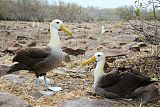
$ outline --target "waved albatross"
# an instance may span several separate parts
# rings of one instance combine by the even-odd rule
[[[154,82],[158,82],[150,79],[150,78],[140,74],[132,72],[126,69],[117,69],[113,70],[110,72],[106,74],[104,72],[105,59],[105,55],[101,52],[96,52],[93,57],[83,62],[82,62],[81,66],[83,66],[91,63],[96,61],[97,62],[96,67],[94,71],[94,82],[93,86],[94,92],[107,98],[113,99],[118,98],[122,98],[133,99],[139,95],[141,93],[136,92],[135,90],[139,88],[144,86],[144,87]]]
[[[52,21],[50,25],[50,36],[51,34],[50,40],[48,45],[44,47],[36,47],[23,49],[17,52],[16,56],[13,58],[13,62],[17,62],[17,63],[12,65],[7,73],[9,74],[10,73],[21,70],[27,70],[31,71],[36,75],[37,79],[36,78],[36,83],[38,86],[39,91],[43,94],[49,94],[49,91],[45,92],[46,91],[40,91],[40,77],[43,76],[44,76],[45,85],[47,88],[47,90],[57,91],[61,90],[61,87],[50,87],[47,81],[48,80],[46,77],[46,73],[51,70],[55,68],[61,63],[63,55],[62,54],[61,43],[60,38],[58,32],[59,30],[68,33],[68,35],[72,35],[72,32],[67,29],[64,25],[62,21],[58,19],[56,19]]]

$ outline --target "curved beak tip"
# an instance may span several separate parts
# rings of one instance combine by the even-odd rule
[[[62,24],[60,30],[64,31],[65,32],[69,35],[72,36],[73,33]]]
[[[85,65],[89,64],[96,61],[96,57],[94,56],[92,57],[86,61],[82,62],[80,65],[81,67]]]

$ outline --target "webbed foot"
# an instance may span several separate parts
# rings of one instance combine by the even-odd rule
[[[56,92],[63,90],[61,87],[48,87],[48,91],[49,90]]]
[[[39,91],[41,94],[49,96],[55,94],[53,91],[48,91],[50,90],[46,91]]]

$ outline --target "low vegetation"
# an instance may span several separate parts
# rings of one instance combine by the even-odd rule
[[[49,0],[0,0],[0,20],[9,20],[32,21],[49,21],[56,18],[62,19],[65,21],[76,22],[80,22],[84,21],[89,22],[103,20],[129,20],[138,18],[136,16],[139,12],[140,10],[140,14],[139,18],[141,19],[150,20],[155,20],[155,15],[157,18],[160,14],[156,9],[157,5],[154,4],[155,8],[145,8],[139,5],[136,4],[140,2],[135,2],[135,6],[125,6],[117,8],[111,9],[101,9],[93,7],[89,7],[85,8],[73,3],[67,3],[62,1],[50,3]],[[154,1],[159,3],[159,1],[157,0],[152,0]],[[152,1],[149,5],[153,5]],[[145,3],[144,6],[146,5]],[[154,9],[154,13],[153,11]]]

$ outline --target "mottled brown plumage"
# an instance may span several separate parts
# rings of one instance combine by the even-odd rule
[[[135,72],[133,70],[129,69],[134,72],[131,72],[127,70],[123,71],[118,70],[112,71],[110,73],[102,75],[95,84],[95,92],[100,94],[106,97],[107,98],[134,98],[134,95],[131,93],[134,93],[135,90],[141,87],[146,86],[156,81],[152,81],[150,78],[143,75],[138,74],[134,73]]]
[[[53,50],[49,47],[43,47],[39,48],[28,48],[20,50],[13,59],[14,62],[18,62],[18,63],[12,66],[8,73],[14,72],[16,70],[28,70],[34,72],[37,77],[44,75],[50,70],[51,70],[56,67],[61,63],[62,59],[62,55],[58,54],[56,53],[58,52],[53,52],[56,50]]]
[[[104,72],[106,71],[104,70],[105,64],[105,57],[103,53],[101,52],[96,52],[94,56],[89,59],[81,64],[83,66],[85,65],[96,61],[97,62],[96,67],[94,71],[94,83],[93,87],[96,94],[97,93],[106,97],[107,98],[133,98],[138,97],[138,95],[142,94],[139,90],[139,92],[134,91],[141,87],[144,87],[154,82],[158,82],[150,79],[150,78],[143,75],[139,73],[135,70],[131,68],[118,68],[113,70],[108,73],[105,74]]]

